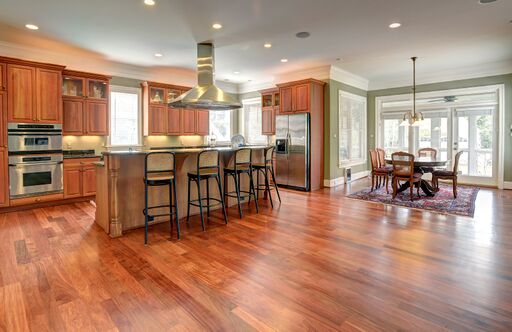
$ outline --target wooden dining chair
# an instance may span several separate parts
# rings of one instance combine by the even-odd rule
[[[421,157],[430,157],[433,159],[437,159],[437,150],[434,148],[426,147],[428,148],[422,148],[418,150],[418,156]]]
[[[389,179],[389,170],[380,167],[379,158],[377,150],[369,150],[370,157],[372,169],[371,175],[372,179],[371,191],[381,186],[381,180],[385,180],[386,192],[389,193],[388,185]]]
[[[453,170],[435,170],[433,173],[432,182],[437,191],[439,189],[439,179],[451,180],[453,189],[453,195],[456,200],[457,196],[457,187],[458,175],[462,172],[458,171],[459,160],[464,151],[459,151],[455,156],[454,161],[454,165]]]
[[[377,148],[374,150],[376,150],[378,158],[379,165],[379,169],[383,174],[385,170],[386,172],[387,170],[387,175],[385,176],[381,176],[379,181],[386,180],[386,189],[388,193],[388,187],[387,182],[388,184],[388,177],[389,179],[392,175],[393,168],[392,165],[388,165],[385,160],[385,150],[381,148]],[[379,183],[380,187],[381,183]]]
[[[396,152],[392,154],[393,176],[392,182],[393,192],[393,199],[397,196],[398,190],[399,181],[404,181],[409,183],[410,193],[410,198],[413,202],[413,191],[415,184],[417,187],[417,193],[420,198],[420,185],[422,174],[415,172],[414,165],[415,155],[404,152]]]

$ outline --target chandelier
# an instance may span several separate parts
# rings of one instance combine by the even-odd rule
[[[417,57],[412,57],[411,59],[413,63],[413,85],[412,89],[413,93],[413,106],[412,111],[407,112],[403,116],[403,120],[400,124],[400,126],[412,126],[416,127],[420,125],[421,121],[423,121],[423,114],[420,112],[416,112],[416,74],[415,65]]]

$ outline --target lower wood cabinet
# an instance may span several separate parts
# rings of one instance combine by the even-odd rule
[[[7,148],[0,147],[0,207],[4,207],[9,206],[9,190],[8,169],[8,165]]]
[[[81,158],[77,159],[64,159],[64,198],[75,198],[79,197],[92,196],[96,194],[96,167],[93,163],[100,160],[98,158]]]

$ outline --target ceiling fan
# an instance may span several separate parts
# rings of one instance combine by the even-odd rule
[[[430,103],[439,102],[446,102],[444,103],[454,102],[458,100],[457,96],[445,96],[439,99],[435,99],[427,101]]]

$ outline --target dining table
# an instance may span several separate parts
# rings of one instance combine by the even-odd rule
[[[415,172],[424,174],[431,173],[433,169],[438,168],[444,167],[448,164],[449,160],[429,157],[425,156],[426,157],[415,157],[414,162],[414,170]],[[435,196],[436,189],[426,180],[422,178],[419,185],[421,189],[427,196],[431,197]],[[405,181],[398,189],[398,192],[402,192],[408,189],[410,186],[409,182]],[[387,164],[392,164],[392,158],[386,158],[385,160]]]

